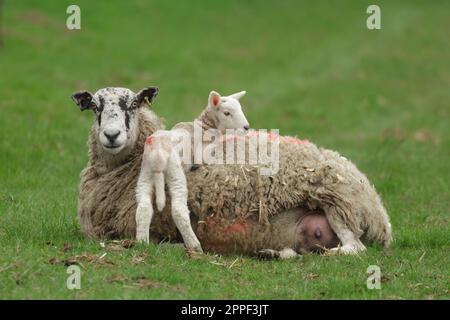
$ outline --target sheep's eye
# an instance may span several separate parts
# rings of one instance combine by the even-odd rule
[[[97,107],[94,101],[92,101],[90,102],[90,106],[92,109],[96,109]]]
[[[138,102],[136,100],[132,102],[132,108],[136,108],[138,106]]]
[[[230,112],[226,111],[224,112],[223,112],[225,116],[229,116],[232,114]]]

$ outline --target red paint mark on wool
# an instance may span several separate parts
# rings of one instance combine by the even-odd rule
[[[145,144],[149,145],[152,144],[153,140],[153,137],[152,136],[148,136],[146,139]]]
[[[269,132],[270,133],[266,133],[268,142],[269,141],[279,141],[280,143],[289,144],[297,144],[297,145],[310,143],[308,139],[299,139],[294,137],[286,136],[282,136]],[[261,133],[257,131],[253,131],[245,135],[228,135],[224,136],[223,140],[227,141],[232,140],[243,140],[246,138],[257,136],[264,133]]]
[[[247,226],[245,222],[237,222],[229,226],[222,231],[225,233],[240,233],[244,234],[246,232]]]
[[[293,144],[308,144],[309,142],[310,141],[306,139],[302,140],[294,137],[290,137],[289,136],[285,137],[281,137],[281,141],[282,143]]]

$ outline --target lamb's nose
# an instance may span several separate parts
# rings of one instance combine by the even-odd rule
[[[119,135],[120,133],[119,129],[118,131],[112,132],[104,132],[105,137],[109,140],[110,143],[114,143],[114,142]]]
[[[248,131],[250,127],[248,126],[250,125],[246,125],[242,128],[247,131]]]

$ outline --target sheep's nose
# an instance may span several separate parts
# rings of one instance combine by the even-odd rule
[[[106,132],[105,130],[104,134],[105,136],[109,141],[110,143],[114,143],[114,142],[119,135],[120,134],[120,130],[113,132]]]
[[[247,131],[248,131],[250,127],[248,126],[250,125],[246,125],[242,128]]]

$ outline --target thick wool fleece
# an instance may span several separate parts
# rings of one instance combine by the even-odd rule
[[[317,148],[314,144],[289,137],[280,137],[279,152],[279,172],[272,176],[259,175],[257,165],[205,165],[187,174],[189,194],[188,202],[194,229],[204,249],[222,253],[250,253],[264,248],[281,249],[287,246],[294,247],[294,226],[298,221],[299,213],[318,209],[329,217],[342,220],[356,235],[368,240],[379,242],[387,246],[391,239],[389,220],[380,198],[365,176],[349,161],[333,151]],[[134,149],[123,161],[106,167],[96,143],[95,132],[91,131],[89,139],[89,161],[81,176],[78,216],[83,232],[94,237],[134,237],[136,204],[135,189],[140,168],[145,138],[163,126],[152,118],[147,110],[141,110],[139,120],[139,137]],[[166,205],[164,212],[155,215],[150,230],[153,240],[180,239],[170,214],[170,205]]]
[[[200,239],[212,236],[210,232],[211,219],[221,220],[220,225],[239,229],[239,221],[245,220],[260,221],[258,225],[252,224],[252,230],[247,230],[247,233],[252,233],[254,239],[267,236],[253,234],[255,227],[260,234],[273,233],[273,218],[285,214],[285,211],[300,207],[305,209],[323,211],[329,218],[340,219],[358,236],[366,240],[378,242],[388,246],[391,239],[391,231],[388,217],[380,198],[365,176],[350,161],[333,151],[319,148],[310,142],[289,137],[271,136],[279,141],[279,172],[271,176],[259,175],[260,167],[255,165],[218,165],[202,166],[197,170],[187,174],[190,208],[196,215],[200,222],[197,232]],[[266,238],[266,242],[272,244],[268,248],[278,247],[277,241]],[[283,230],[278,230],[279,239]],[[242,225],[248,228],[248,223]],[[241,244],[243,249],[247,244]],[[265,223],[269,228],[264,229]]]

